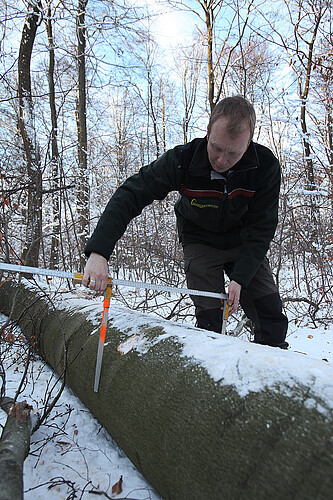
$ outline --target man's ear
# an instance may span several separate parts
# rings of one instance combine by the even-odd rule
[[[207,125],[207,132],[206,137],[207,135],[207,141],[209,138],[209,128]]]

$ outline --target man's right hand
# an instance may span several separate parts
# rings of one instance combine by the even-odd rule
[[[108,272],[108,264],[106,259],[102,255],[92,252],[89,257],[84,271],[82,282],[83,285],[93,290],[98,291],[103,291],[107,288]]]
[[[232,280],[229,285],[228,290],[229,299],[228,301],[228,305],[232,307],[232,311],[231,309],[230,314],[233,314],[237,309],[239,304],[241,289],[241,285],[237,283],[238,282]]]

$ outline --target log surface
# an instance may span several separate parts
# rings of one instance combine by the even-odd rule
[[[164,499],[178,500],[255,499],[328,499],[333,491],[333,412],[328,398],[313,390],[313,375],[300,382],[296,369],[288,388],[284,381],[278,384],[279,374],[274,372],[274,382],[254,391],[246,389],[241,368],[250,353],[253,381],[272,376],[262,361],[274,351],[278,357],[282,373],[283,363],[290,364],[290,355],[308,365],[311,373],[323,370],[319,376],[333,387],[332,368],[325,362],[312,368],[314,361],[304,356],[249,344],[229,337],[219,355],[221,369],[230,365],[230,349],[236,349],[240,356],[232,380],[225,375],[219,379],[214,379],[201,361],[184,349],[183,334],[185,327],[172,325],[172,332],[179,331],[179,335],[166,333],[170,327],[168,321],[155,320],[120,307],[110,306],[107,340],[104,352],[99,392],[94,394],[93,387],[98,338],[102,308],[80,305],[69,307],[66,300],[53,307],[48,299],[40,296],[40,292],[21,286],[13,312],[18,317],[28,307],[23,317],[23,331],[27,338],[36,343],[42,356],[60,374],[67,363],[67,384],[102,424],[139,470]],[[18,284],[8,282],[0,287],[1,312],[7,315]],[[130,343],[138,339],[132,334],[140,335],[138,342],[124,355]],[[206,335],[201,331],[192,329],[191,335]],[[207,342],[212,340],[207,333]]]

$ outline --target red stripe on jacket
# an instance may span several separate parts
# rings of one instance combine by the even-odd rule
[[[228,195],[228,199],[231,199],[236,196],[240,195],[251,198],[252,197],[254,196],[255,192],[256,191],[239,188],[237,188],[229,193]]]
[[[194,190],[187,188],[183,185],[181,187],[181,193],[187,195],[187,196],[200,197],[211,197],[222,198],[224,195],[224,193],[218,191],[212,190]]]
[[[224,193],[218,191],[212,190],[194,190],[186,188],[183,184],[181,187],[181,193],[188,196],[199,197],[209,197],[222,198],[224,195]],[[256,191],[238,188],[228,193],[228,199],[232,199],[234,197],[239,195],[252,198]]]

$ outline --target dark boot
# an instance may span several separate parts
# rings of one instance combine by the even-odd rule
[[[272,343],[265,341],[267,342],[260,340],[256,340],[255,338],[254,342],[259,344],[266,345],[273,347],[278,347],[281,349],[287,350],[289,346],[288,342],[285,341],[277,344]]]

